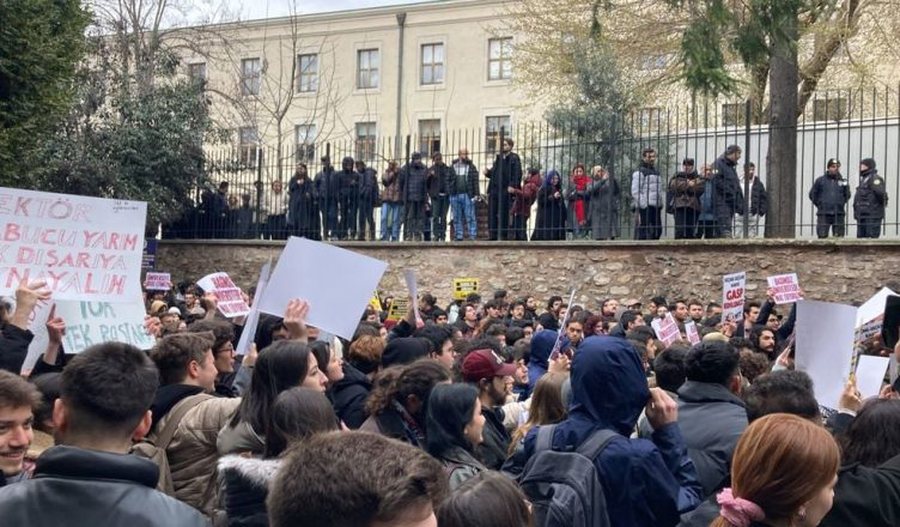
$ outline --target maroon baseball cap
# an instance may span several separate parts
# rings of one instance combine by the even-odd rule
[[[470,352],[463,361],[462,368],[462,376],[466,382],[476,383],[482,379],[489,379],[500,376],[511,376],[515,374],[517,368],[515,364],[506,363],[497,353],[490,349],[481,349]]]

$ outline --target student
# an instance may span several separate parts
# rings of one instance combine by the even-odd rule
[[[450,489],[454,489],[475,475],[487,469],[476,457],[476,448],[484,441],[482,433],[485,426],[485,419],[481,411],[481,404],[478,391],[472,386],[465,384],[440,385],[433,389],[428,402],[427,435],[428,452],[443,463],[449,476]]]
[[[437,512],[438,526],[443,527],[530,527],[532,515],[526,497],[513,481],[499,473],[492,471],[485,471],[474,476],[452,492],[449,498],[443,502]]]
[[[205,527],[210,523],[200,512],[154,489],[160,472],[152,461],[128,454],[133,438],[144,436],[151,427],[150,406],[158,385],[158,371],[145,353],[130,345],[119,343],[103,343],[89,348],[71,360],[62,374],[61,397],[55,402],[54,413],[58,445],[46,451],[35,466],[34,479],[0,489],[0,507],[4,524],[37,527],[65,525],[99,525],[115,527]]]
[[[34,410],[41,402],[41,395],[34,386],[18,375],[0,369],[0,423],[4,423],[0,429],[0,479],[0,487],[26,480],[30,475],[25,463],[26,454],[34,438],[32,427],[35,419]]]

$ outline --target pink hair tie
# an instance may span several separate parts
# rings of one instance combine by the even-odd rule
[[[757,505],[751,501],[734,496],[731,488],[726,488],[717,495],[717,501],[720,506],[720,515],[729,522],[737,527],[749,527],[752,521],[762,521],[765,517],[764,511]]]

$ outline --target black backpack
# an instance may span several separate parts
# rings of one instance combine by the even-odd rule
[[[518,482],[532,504],[535,527],[610,527],[604,491],[594,461],[613,438],[620,436],[616,432],[604,429],[593,432],[583,444],[574,451],[562,452],[553,450],[551,442],[555,424],[539,427],[534,453],[526,464]]]

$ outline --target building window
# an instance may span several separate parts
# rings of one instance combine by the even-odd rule
[[[441,42],[440,43],[426,44],[421,46],[421,84],[426,85],[441,84],[444,80],[444,46]]]
[[[721,110],[721,121],[722,126],[746,126],[746,112],[744,103],[727,103],[722,105]]]
[[[241,59],[241,94],[244,96],[255,95],[259,94],[261,74],[261,60],[258,58]]]
[[[847,99],[842,97],[834,97],[836,98],[815,99],[813,102],[813,121],[839,121],[847,118],[849,111],[849,107]]]
[[[490,116],[486,117],[486,151],[490,156],[500,150],[500,143],[501,131],[504,138],[512,136],[510,115],[504,115],[502,116]]]
[[[297,91],[303,93],[316,92],[318,88],[318,58],[317,54],[303,54],[297,56]]]
[[[488,74],[488,80],[507,80],[512,78],[512,66],[511,62],[512,48],[512,38],[509,37],[489,39]]]
[[[419,151],[425,156],[431,156],[433,153],[441,151],[441,121],[438,119],[429,119],[427,120],[419,120]]]
[[[198,83],[205,83],[207,79],[206,64],[204,61],[199,63],[192,63],[188,65],[188,73],[189,77],[193,82]]]
[[[256,127],[242,127],[238,129],[239,151],[239,160],[241,164],[251,167],[256,167],[259,147],[259,139]]]
[[[357,160],[361,160],[368,163],[374,161],[375,156],[376,138],[376,122],[361,122],[356,124],[355,156]]]
[[[357,89],[365,89],[378,88],[379,84],[379,49],[365,49],[358,52]]]
[[[316,154],[315,142],[317,135],[316,125],[311,124],[307,125],[296,125],[295,130],[296,158],[297,162],[314,162]]]

